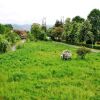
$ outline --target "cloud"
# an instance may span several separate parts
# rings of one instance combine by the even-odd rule
[[[71,18],[77,15],[79,15],[85,18],[86,18],[86,17],[92,9],[96,8],[100,9],[99,3],[100,5],[100,0],[0,0],[0,22],[5,23],[17,23],[21,24],[30,23],[36,22],[41,23],[42,18],[45,17],[47,18],[47,22],[48,24],[52,24],[54,23],[56,19],[60,19],[61,17],[62,16],[67,17],[71,17]]]

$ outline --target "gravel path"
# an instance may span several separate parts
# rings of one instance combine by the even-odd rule
[[[14,45],[13,45],[11,49],[12,51],[16,51],[16,47],[17,43]],[[20,41],[19,40],[18,44],[22,44],[26,42],[26,40],[24,39]]]
[[[78,46],[67,44],[59,42],[56,42],[64,45],[69,45],[70,47],[79,48],[81,47],[79,46]],[[100,50],[88,48],[91,49],[92,52],[99,53],[100,51]]]

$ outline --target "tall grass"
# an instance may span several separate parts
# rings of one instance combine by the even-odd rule
[[[9,52],[5,54],[1,54],[0,57],[0,99],[3,100],[54,100],[99,100],[100,98],[100,70],[100,53],[91,53],[87,55],[85,60],[81,60],[77,58],[76,52],[76,48],[72,47],[69,45],[64,45],[59,43],[53,42],[30,42],[24,44],[23,48],[16,50],[18,51],[13,52]],[[65,50],[65,49],[69,50],[73,53],[72,60],[70,61],[64,61],[60,59],[60,55],[63,50]]]

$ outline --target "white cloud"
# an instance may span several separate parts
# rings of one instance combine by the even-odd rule
[[[58,19],[62,17],[61,16],[67,17],[71,17],[71,18],[77,15],[79,15],[85,18],[92,9],[96,8],[100,9],[100,0],[0,0],[0,22],[5,23],[16,23],[23,24],[28,23],[37,22],[41,23],[41,19],[44,17],[48,18],[47,19],[47,23],[49,24],[53,24],[57,18]]]

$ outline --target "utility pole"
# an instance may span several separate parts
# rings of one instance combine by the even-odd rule
[[[64,25],[64,16],[61,17],[61,21]]]
[[[46,17],[43,17],[42,22],[42,26],[45,32],[46,32]]]

